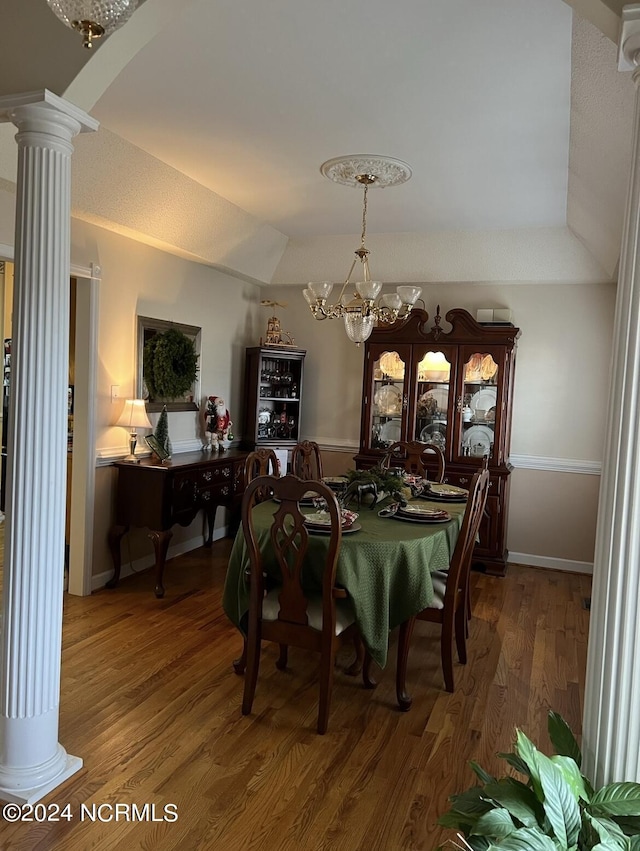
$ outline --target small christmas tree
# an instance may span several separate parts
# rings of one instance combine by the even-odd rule
[[[170,457],[172,451],[171,442],[169,437],[167,409],[165,404],[158,420],[154,434],[160,445],[163,447]]]

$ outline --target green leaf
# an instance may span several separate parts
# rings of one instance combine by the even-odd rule
[[[628,838],[629,844],[629,851],[640,851],[640,835],[635,835]]]
[[[515,831],[497,843],[491,844],[489,851],[516,851],[560,851],[555,842],[549,837],[533,829],[527,828],[523,828]],[[566,847],[561,851],[566,851]]]
[[[581,798],[586,803],[590,801],[590,796],[585,786],[584,778],[580,772],[579,768],[573,758],[561,755],[555,755],[550,758],[552,763],[559,769],[563,777],[571,788],[575,798],[577,799]]]
[[[498,808],[483,815],[479,818],[471,832],[474,835],[486,836],[498,838],[507,836],[516,830],[515,826],[508,810],[503,808]]]
[[[473,761],[469,761],[469,765],[481,782],[485,783],[489,783],[494,782],[495,778],[487,772],[477,763]]]
[[[538,753],[537,749],[524,733],[519,728],[516,732],[516,741],[515,748],[516,754],[524,763],[527,767],[527,773],[529,774],[533,788],[539,800],[543,801],[544,795],[539,774],[536,757]]]
[[[440,826],[451,829],[457,829],[466,834],[470,833],[479,817],[478,815],[470,816],[466,815],[450,810],[439,817],[437,822]]]
[[[515,778],[507,777],[485,786],[484,795],[495,801],[502,807],[508,810],[510,814],[524,826],[534,828],[542,824],[544,820],[544,811],[542,805],[531,788]]]
[[[640,817],[627,816],[621,817],[615,815],[614,819],[616,823],[627,837],[640,835]]]
[[[611,783],[596,792],[588,806],[588,810],[592,815],[611,816],[640,816],[640,784],[634,782]]]
[[[482,787],[477,786],[471,788],[460,794],[452,795],[449,799],[452,811],[467,816],[471,815],[478,816],[494,808],[494,806],[491,802],[487,801],[485,792]]]
[[[548,719],[548,730],[549,736],[557,754],[573,759],[579,769],[582,763],[582,757],[580,749],[574,736],[566,721],[557,713],[549,710]]]
[[[522,774],[529,776],[530,774],[528,767],[524,761],[515,753],[498,753],[497,756],[503,759],[517,771]]]
[[[571,847],[576,845],[581,823],[581,815],[577,800],[568,784],[557,767],[550,759],[539,751],[535,751],[535,758],[540,780],[544,794],[543,806],[554,833],[561,844]]]
[[[588,843],[585,847],[590,848],[596,844],[596,839],[601,843],[607,844],[610,847],[620,851],[627,851],[628,847],[628,841],[619,825],[614,821],[610,819],[602,819],[594,817],[585,811],[583,814],[583,836],[586,836]]]

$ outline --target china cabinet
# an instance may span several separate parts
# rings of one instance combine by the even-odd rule
[[[465,309],[453,309],[444,316],[450,330],[442,328],[439,307],[431,325],[427,312],[415,308],[407,321],[375,329],[366,344],[360,446],[355,465],[362,469],[378,463],[390,445],[397,440],[416,440],[439,446],[444,452],[446,464],[445,481],[464,487],[487,455],[490,473],[490,486],[487,506],[473,558],[491,573],[504,575],[508,554],[506,543],[510,474],[509,451],[516,342],[521,332],[511,324],[480,325]]]
[[[292,446],[298,443],[304,366],[306,350],[286,346],[265,346],[246,349],[245,382],[245,413],[242,448],[251,449],[262,446]]]

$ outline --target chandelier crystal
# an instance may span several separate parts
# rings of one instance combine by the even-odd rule
[[[61,21],[67,26],[80,32],[83,37],[83,47],[92,49],[94,40],[108,35],[126,23],[137,8],[138,0],[47,0],[47,4]]]
[[[321,172],[332,180],[348,185],[363,187],[363,205],[361,242],[336,302],[328,306],[327,301],[334,286],[332,282],[310,282],[302,292],[314,317],[318,320],[329,318],[343,318],[347,337],[358,345],[368,339],[376,323],[391,323],[407,318],[421,294],[421,288],[409,286],[398,286],[395,293],[384,294],[378,299],[382,286],[381,282],[371,280],[368,258],[370,253],[365,244],[366,236],[368,190],[373,184],[382,188],[405,182],[411,175],[410,167],[398,160],[368,155],[358,155],[330,160],[322,165]],[[351,295],[345,291],[359,259],[362,265],[362,280],[355,283],[355,292]]]

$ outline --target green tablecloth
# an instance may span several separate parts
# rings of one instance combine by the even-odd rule
[[[453,519],[445,524],[424,524],[379,517],[377,512],[386,502],[373,509],[363,508],[358,520],[362,527],[360,531],[343,534],[337,569],[337,583],[348,591],[362,637],[374,660],[382,667],[386,664],[389,631],[430,605],[433,599],[432,571],[447,569],[461,527],[465,504],[428,503],[430,507],[446,507]],[[239,629],[249,606],[249,592],[245,571],[248,566],[248,557],[241,526],[236,536],[230,557],[223,597],[224,611]],[[254,521],[262,549],[268,549],[269,528],[275,505],[270,501],[255,507]],[[310,590],[319,590],[319,573],[313,574],[313,566],[319,559],[310,559],[305,583]],[[327,547],[327,536],[310,535],[310,551],[321,553]],[[277,573],[275,559],[270,564],[267,552],[266,571]]]

